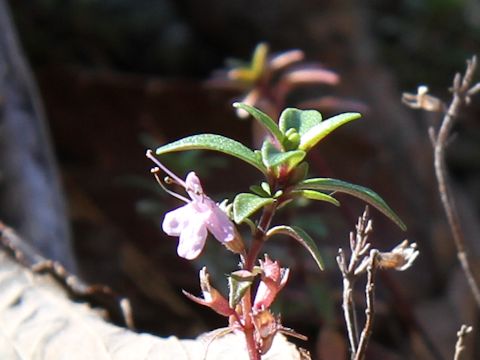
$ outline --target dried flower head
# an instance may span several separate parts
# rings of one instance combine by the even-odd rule
[[[408,240],[406,239],[389,252],[379,252],[378,254],[377,263],[380,268],[393,269],[399,271],[403,271],[409,268],[413,263],[419,254],[416,243],[409,244]]]
[[[422,109],[427,111],[438,112],[442,111],[444,107],[443,103],[437,98],[428,94],[428,87],[423,85],[418,87],[417,94],[405,93],[402,94],[402,102],[408,106],[415,109]]]
[[[379,268],[388,269],[393,269],[399,271],[403,271],[409,268],[413,263],[419,254],[416,243],[409,244],[408,240],[406,238],[404,241],[388,252],[377,252],[376,257],[376,264]],[[355,270],[355,274],[359,274],[364,272],[367,268],[370,263],[370,257],[365,257],[359,266]]]
[[[221,315],[228,317],[234,313],[234,310],[230,307],[228,302],[215,288],[211,286],[210,281],[210,277],[205,266],[199,271],[200,284],[203,296],[203,299],[195,296],[183,290],[184,295],[188,297],[191,300],[199,304],[209,307],[213,310]]]

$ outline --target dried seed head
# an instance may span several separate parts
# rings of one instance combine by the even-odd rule
[[[390,268],[394,269],[398,271],[403,271],[409,268],[413,263],[419,254],[416,243],[409,244],[408,240],[406,238],[403,242],[398,245],[390,252],[383,253],[379,253],[378,258],[378,266],[382,268]]]
[[[405,93],[402,94],[402,102],[408,106],[415,109],[422,109],[427,111],[438,112],[443,111],[444,107],[443,103],[437,98],[428,94],[428,86],[419,86],[417,90],[417,94]]]
[[[200,284],[203,295],[203,299],[195,296],[183,290],[184,295],[188,297],[191,300],[199,304],[209,307],[213,310],[221,315],[228,317],[234,315],[234,310],[230,307],[228,302],[216,289],[211,286],[210,281],[209,275],[205,266],[199,271]]]
[[[376,266],[381,269],[393,269],[399,271],[403,271],[407,269],[412,265],[416,258],[419,254],[416,243],[409,244],[408,240],[404,240],[403,242],[398,245],[393,249],[389,252],[377,252],[376,259]],[[366,271],[367,268],[370,263],[370,257],[365,257],[358,267],[354,270],[356,275],[360,274]]]

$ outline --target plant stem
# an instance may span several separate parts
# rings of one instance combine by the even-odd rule
[[[252,244],[250,248],[245,262],[244,269],[250,271],[252,270],[254,266],[264,242],[266,233],[270,225],[272,219],[275,213],[277,205],[274,203],[265,207],[263,210],[259,223],[255,232],[252,240]]]
[[[243,328],[246,340],[247,348],[250,360],[261,360],[261,355],[256,343],[254,333],[255,329],[253,324],[252,313],[251,295],[251,291],[249,288],[242,299],[242,305],[244,317],[245,322]]]
[[[347,329],[351,350],[352,356],[356,353],[358,337],[358,331],[356,325],[355,306],[353,300],[353,285],[350,278],[344,276],[343,281],[343,301],[342,306],[347,327]]]
[[[276,203],[274,203],[264,208],[256,230],[253,236],[252,243],[247,255],[245,263],[243,267],[244,270],[252,271],[265,240],[265,235],[269,227],[276,210]],[[255,330],[252,315],[252,298],[251,291],[249,288],[242,299],[242,307],[244,319],[243,330],[245,335],[248,353],[250,360],[261,360],[261,353],[255,340]]]
[[[466,250],[464,237],[460,223],[458,213],[448,180],[445,157],[445,148],[456,118],[458,117],[461,105],[468,102],[471,95],[478,91],[478,86],[470,87],[476,65],[476,59],[474,58],[467,63],[467,69],[463,78],[458,73],[455,77],[453,87],[453,99],[446,112],[437,135],[434,138],[434,165],[441,199],[452,233],[457,252],[457,256],[464,272],[476,302],[480,307],[480,288],[478,282],[473,273],[469,259]]]
[[[370,263],[367,269],[367,282],[365,291],[366,295],[366,307],[365,312],[366,318],[364,327],[362,331],[355,356],[355,360],[361,360],[365,359],[367,346],[373,329],[373,323],[375,311],[374,293],[375,287],[374,280],[375,274],[377,267],[377,260],[378,250],[372,249],[370,255]]]

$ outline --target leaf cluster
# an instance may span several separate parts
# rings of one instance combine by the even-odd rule
[[[217,134],[202,134],[190,136],[160,147],[156,151],[157,155],[178,151],[193,150],[210,150],[224,153],[237,158],[253,166],[264,175],[265,180],[258,185],[250,186],[250,193],[239,193],[234,197],[232,209],[232,218],[237,224],[248,223],[254,232],[256,227],[251,217],[261,209],[272,206],[276,209],[286,205],[294,199],[303,197],[308,199],[327,202],[339,206],[339,201],[333,196],[337,193],[346,193],[362,200],[376,208],[398,225],[401,229],[406,230],[404,223],[377,193],[368,188],[336,179],[326,178],[307,178],[308,170],[307,153],[323,139],[337,128],[361,117],[360,113],[345,113],[326,119],[316,110],[303,110],[288,108],[282,112],[277,122],[261,111],[244,103],[235,103],[233,107],[246,111],[261,124],[268,134],[260,149],[251,149],[237,141]],[[276,234],[286,234],[298,241],[311,253],[320,268],[323,267],[317,245],[302,228],[283,225],[271,229],[266,233],[267,238]]]

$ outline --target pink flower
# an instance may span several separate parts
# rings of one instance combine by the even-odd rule
[[[278,293],[285,285],[288,279],[289,273],[289,269],[281,268],[277,261],[273,261],[265,254],[265,261],[260,261],[260,265],[262,272],[262,277],[256,293],[253,306],[255,310],[268,309],[273,302]]]
[[[189,260],[196,258],[201,252],[205,244],[206,239],[209,231],[221,244],[235,240],[235,229],[233,224],[226,214],[218,206],[214,201],[204,194],[200,181],[194,172],[189,172],[184,183],[185,189],[189,195],[191,200],[186,199],[188,204],[167,213],[164,218],[162,226],[164,232],[171,236],[179,236],[179,243],[177,249],[178,255]]]

